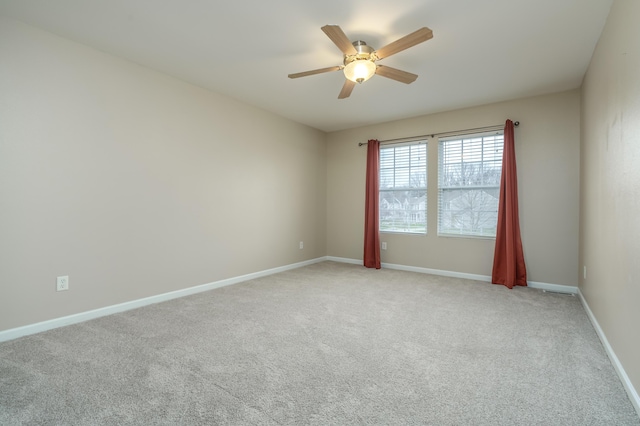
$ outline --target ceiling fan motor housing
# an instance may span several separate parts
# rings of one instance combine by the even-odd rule
[[[358,40],[352,43],[358,54],[352,55],[345,55],[344,60],[344,64],[345,66],[352,62],[356,60],[374,60],[371,54],[374,52],[374,49],[366,44],[364,41]]]

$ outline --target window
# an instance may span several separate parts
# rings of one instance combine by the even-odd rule
[[[447,235],[485,237],[495,237],[496,231],[504,138],[502,132],[493,132],[489,134],[480,134],[447,138],[439,140],[438,179],[438,235]]]
[[[380,147],[380,168],[379,209],[380,231],[387,232],[415,233],[426,234],[427,228],[426,216],[427,196],[427,145],[425,140],[408,145]]]

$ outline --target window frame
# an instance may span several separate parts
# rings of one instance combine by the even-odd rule
[[[426,235],[428,231],[427,223],[428,185],[428,139],[419,139],[406,142],[380,145],[379,168],[378,208],[379,218],[379,231],[385,233],[394,233],[406,235]],[[396,197],[393,208],[389,208],[388,195],[395,192],[400,193],[419,192],[423,194],[418,198],[417,203],[405,199],[403,203]],[[405,150],[409,147],[408,164],[404,164],[396,160],[402,160],[398,155],[399,151]],[[385,164],[384,151],[388,152],[393,150],[393,168]],[[390,178],[389,172],[393,172],[393,186],[383,186],[384,180]],[[397,179],[405,179],[408,184],[396,186]],[[417,173],[425,173],[416,178],[412,175],[412,170],[418,170]],[[400,223],[398,218],[402,213],[406,216],[404,222]],[[406,208],[417,205],[418,208],[407,213]],[[398,205],[405,204],[404,209],[397,209]],[[411,185],[417,179],[421,185]],[[415,152],[413,147],[417,147],[419,152]],[[406,221],[407,214],[412,216]],[[423,201],[418,199],[424,197]],[[386,201],[387,206],[383,205]],[[412,160],[417,157],[416,161]]]
[[[495,239],[496,234],[503,152],[504,148],[504,133],[501,129],[492,131],[467,134],[452,135],[438,139],[437,224],[437,235],[441,237]],[[450,176],[456,172],[445,172],[446,167],[456,171],[456,165],[459,174],[458,179],[464,182],[475,181],[475,184],[451,185],[444,182],[453,178]],[[460,157],[458,162],[450,161],[445,164],[445,156],[448,156],[447,149],[451,149],[452,153],[449,158]],[[445,192],[452,192],[457,190],[461,195],[445,200]],[[455,153],[455,148],[445,148],[446,144],[460,143],[459,153]],[[454,224],[457,220],[462,222],[457,232],[453,232]],[[458,205],[458,214],[449,206],[455,201]],[[479,175],[469,176],[473,171],[474,167],[479,167]],[[469,154],[465,162],[465,149]],[[449,220],[449,227],[444,223]],[[472,224],[465,227],[465,219],[467,224]],[[449,207],[445,209],[444,203]],[[488,152],[492,148],[494,152]],[[480,142],[478,147],[478,138]]]

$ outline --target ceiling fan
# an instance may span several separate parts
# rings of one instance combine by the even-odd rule
[[[434,36],[431,29],[424,27],[379,49],[375,50],[364,42],[359,40],[352,43],[338,25],[326,25],[320,28],[344,54],[343,65],[324,68],[287,75],[291,79],[328,72],[343,70],[346,78],[338,99],[343,99],[349,97],[356,83],[362,83],[374,75],[379,75],[407,84],[411,83],[417,79],[418,75],[386,66],[376,64],[375,62],[428,40]]]

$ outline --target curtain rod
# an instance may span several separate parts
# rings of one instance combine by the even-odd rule
[[[499,125],[487,126],[483,127],[473,128],[461,130],[436,133],[403,138],[390,139],[380,141],[378,142],[388,144],[401,143],[421,139],[431,137],[446,135],[464,135],[474,133],[480,131],[499,130],[504,128],[504,125]],[[362,142],[358,143],[358,147],[359,146],[367,145],[369,142]],[[515,121],[513,126],[518,127],[520,123],[519,121]]]

